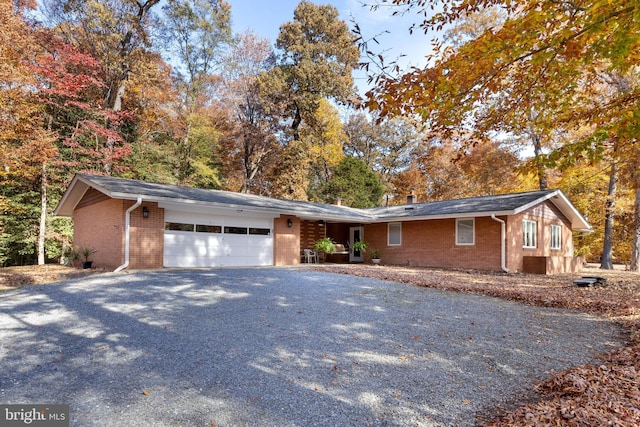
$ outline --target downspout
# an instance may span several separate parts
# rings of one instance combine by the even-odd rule
[[[506,228],[505,221],[496,217],[494,213],[490,216],[493,220],[499,222],[501,225],[501,267],[503,271],[508,273],[509,269],[506,266],[506,241],[505,243],[506,235]]]
[[[130,213],[142,204],[142,197],[138,197],[136,203],[126,210],[125,217],[125,260],[123,264],[115,269],[114,272],[118,272],[128,267],[130,258]]]

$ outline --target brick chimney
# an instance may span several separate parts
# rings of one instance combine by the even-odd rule
[[[334,198],[334,203],[332,203],[336,206],[341,206],[342,204],[342,199],[340,198],[336,198],[335,200]]]
[[[417,196],[414,192],[414,190],[411,190],[407,197],[407,204],[412,204],[417,203]]]

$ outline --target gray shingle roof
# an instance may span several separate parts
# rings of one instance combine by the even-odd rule
[[[201,189],[183,186],[154,183],[136,180],[85,174],[78,174],[77,178],[93,183],[98,189],[115,198],[134,199],[139,195],[143,196],[145,200],[158,200],[176,202],[182,201],[197,202],[207,204],[270,210],[308,216],[322,217],[329,218],[338,216],[355,221],[365,221],[371,219],[370,214],[363,210],[342,206],[329,205],[309,202],[278,199],[256,195],[217,190]]]
[[[133,200],[141,196],[144,200],[165,203],[227,207],[270,212],[274,214],[292,214],[304,219],[320,219],[336,221],[363,223],[451,217],[503,215],[514,214],[549,199],[557,206],[571,222],[575,230],[589,230],[590,226],[561,191],[557,190],[537,191],[500,195],[487,196],[405,205],[362,209],[308,202],[277,199],[255,195],[147,182],[143,181],[85,174],[77,174],[55,211],[57,215],[71,216],[75,207],[90,186],[113,198]]]
[[[375,208],[370,210],[377,218],[384,219],[390,218],[421,217],[432,217],[484,213],[513,212],[523,207],[553,195],[558,190],[549,190],[545,191],[538,191],[467,198],[405,205]]]

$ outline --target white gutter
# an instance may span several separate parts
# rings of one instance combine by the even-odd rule
[[[505,242],[506,230],[505,221],[497,218],[495,214],[492,214],[491,217],[493,220],[499,222],[501,225],[501,267],[503,271],[508,273],[509,269],[506,266],[506,252],[505,248],[506,244]]]
[[[123,264],[115,269],[114,272],[118,272],[128,267],[130,258],[130,216],[131,212],[141,205],[142,201],[142,197],[138,197],[136,203],[126,210],[125,217],[125,260]]]

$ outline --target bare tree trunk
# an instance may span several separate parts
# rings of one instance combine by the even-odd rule
[[[613,232],[614,228],[615,206],[617,189],[618,173],[617,163],[614,160],[611,166],[607,198],[605,205],[605,219],[604,238],[603,249],[600,269],[613,269]]]
[[[546,175],[546,169],[540,160],[543,153],[542,150],[542,143],[540,135],[532,131],[531,133],[531,137],[534,147],[534,153],[535,159],[538,163],[537,166],[537,170],[539,185],[539,190],[547,190],[548,186]]]
[[[46,229],[47,207],[47,179],[46,164],[43,163],[42,167],[41,188],[41,210],[39,227],[38,242],[38,265],[45,265],[45,243]]]
[[[640,172],[636,172],[635,187],[634,216],[633,238],[633,242],[631,259],[630,270],[636,272],[640,272]]]

